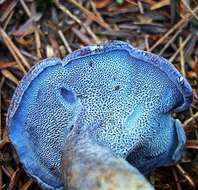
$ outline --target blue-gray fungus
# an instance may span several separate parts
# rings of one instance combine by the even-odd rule
[[[55,58],[46,59],[34,66],[22,80],[15,92],[10,107],[8,114],[7,123],[9,131],[9,137],[24,167],[29,174],[34,177],[41,186],[46,189],[63,189],[63,183],[61,179],[60,163],[63,146],[67,137],[75,127],[76,123],[81,123],[78,130],[88,130],[92,138],[98,145],[110,150],[113,155],[126,160],[144,174],[148,173],[157,167],[165,165],[172,165],[180,159],[185,139],[184,131],[179,120],[172,118],[171,113],[174,111],[179,112],[187,109],[190,105],[193,99],[191,87],[171,63],[161,57],[135,48],[126,43],[118,41],[114,41],[102,44],[89,46],[74,52],[67,56],[62,60]]]

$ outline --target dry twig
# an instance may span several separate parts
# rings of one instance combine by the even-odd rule
[[[38,31],[37,28],[36,28],[34,32],[35,36],[36,51],[36,52],[38,59],[41,59],[42,57],[40,51],[41,45],[40,36]]]
[[[11,1],[11,2],[6,10],[7,11],[4,11],[2,16],[0,18],[0,22],[2,22],[3,23],[11,12],[12,12],[16,5],[17,5],[18,1],[18,0],[14,1]]]
[[[164,46],[160,52],[159,51],[158,55],[162,55],[165,51],[170,45],[178,36],[181,32],[183,27],[179,29],[168,41]]]
[[[111,29],[107,23],[105,23],[105,21],[91,12],[87,9],[82,6],[81,4],[74,0],[69,0],[69,2],[70,2],[80,9],[80,10],[84,13],[92,20],[96,22],[102,27],[105,29],[109,30],[110,32],[111,30]]]
[[[188,174],[178,163],[176,166],[176,167],[180,173],[187,181],[192,188],[195,189],[195,187],[196,187],[194,182],[190,176]]]
[[[71,18],[86,30],[88,34],[92,37],[95,43],[99,43],[100,41],[90,28],[90,27],[85,25],[85,24],[80,21],[82,20],[80,20],[74,15],[65,7],[61,4],[60,5],[59,0],[55,0],[54,2],[57,7]]]
[[[198,118],[198,112],[197,112],[193,115],[183,123],[183,127],[186,128],[189,123]]]
[[[186,77],[185,66],[185,65],[184,50],[182,45],[183,41],[182,42],[182,37],[179,38],[180,50],[180,58],[181,72],[184,77]]]
[[[177,188],[177,190],[182,190],[181,185],[180,185],[178,176],[176,171],[174,167],[172,167],[172,171],[175,181]]]
[[[19,84],[19,80],[8,70],[6,69],[2,69],[1,72],[4,77],[10,80],[17,85]]]
[[[193,16],[198,20],[198,17],[193,10],[189,7],[188,3],[184,0],[181,0],[182,2],[192,15]]]
[[[61,30],[59,30],[58,33],[62,41],[68,52],[69,53],[73,52],[72,51],[72,49],[70,47],[68,42],[66,38]]]
[[[19,64],[19,66],[24,73],[26,73],[25,69],[24,69],[23,65],[27,67],[29,70],[30,68],[30,66],[25,57],[21,54],[19,50],[11,40],[4,30],[1,27],[0,30],[0,35],[2,38],[4,42],[8,48],[18,64]]]
[[[20,2],[25,11],[29,18],[31,18],[32,14],[31,16],[31,13],[26,4],[24,1],[25,0],[20,0]]]
[[[180,46],[177,50],[171,57],[169,60],[171,62],[173,62],[177,56],[186,45],[190,40],[192,36],[192,34],[189,34],[186,39],[181,43],[183,44],[180,44]]]
[[[172,33],[177,29],[181,27],[183,27],[183,25],[185,25],[192,17],[192,15],[188,13],[183,17],[185,18],[183,18],[175,25],[163,36],[148,50],[151,51],[152,51],[159,45]],[[196,13],[198,10],[198,6],[197,6],[193,9],[193,13]]]

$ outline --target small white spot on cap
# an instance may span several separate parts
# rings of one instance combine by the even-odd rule
[[[184,79],[181,75],[179,79],[180,82],[184,80]]]
[[[97,45],[92,45],[94,46],[90,46],[89,49],[92,51],[94,51],[99,48],[98,47]]]

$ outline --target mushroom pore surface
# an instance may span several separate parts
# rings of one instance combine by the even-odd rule
[[[175,69],[175,68],[162,58],[133,48],[122,42],[109,43],[96,46],[91,46],[82,50],[75,52],[67,57],[62,61],[55,58],[44,60],[33,68],[23,80],[15,93],[8,116],[9,137],[14,145],[21,161],[29,174],[36,178],[39,183],[44,187],[61,189],[63,184],[60,179],[60,160],[62,147],[65,139],[75,124],[77,118],[82,105],[84,112],[80,119],[84,126],[91,131],[92,136],[99,145],[109,148],[113,154],[122,158],[126,159],[134,166],[144,173],[148,173],[156,167],[163,165],[168,165],[177,161],[180,157],[185,138],[184,132],[179,121],[171,118],[171,112],[179,107],[186,108],[191,104],[191,90],[188,84]]]

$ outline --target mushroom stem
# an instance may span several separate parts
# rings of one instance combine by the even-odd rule
[[[128,164],[128,162],[121,158],[118,158],[111,153],[110,150],[99,145],[91,138],[88,132],[81,132],[74,129],[69,135],[66,140],[62,156],[61,165],[61,172],[65,187],[65,189],[72,190],[85,190],[83,189],[92,190],[105,190],[109,189],[120,190],[139,190],[143,189],[148,190],[154,189],[147,181],[139,172],[136,168]]]

